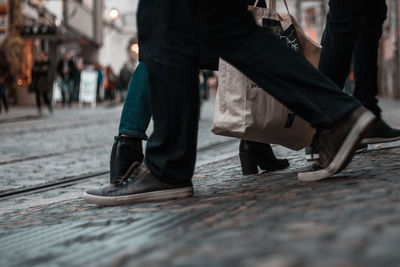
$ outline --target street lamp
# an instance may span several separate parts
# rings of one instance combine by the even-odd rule
[[[116,8],[112,8],[109,13],[109,16],[111,20],[116,21],[114,20],[118,19],[119,16],[119,12]]]
[[[139,54],[139,48],[138,43],[133,43],[130,47],[131,52],[137,55]]]

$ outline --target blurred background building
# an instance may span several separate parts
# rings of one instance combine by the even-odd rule
[[[39,51],[45,51],[48,55],[54,69],[53,75],[56,80],[55,67],[65,52],[68,52],[79,69],[89,68],[98,63],[105,67],[111,65],[117,73],[125,63],[136,64],[137,58],[137,49],[132,49],[137,46],[136,27],[136,16],[137,0],[120,0],[116,1],[108,0],[0,0],[0,45],[7,50],[21,50],[21,54],[16,57],[16,61],[20,61],[20,70],[17,76],[15,88],[9,89],[10,101],[20,105],[34,105],[34,95],[29,93],[27,89],[31,82],[32,75],[31,71],[34,61]],[[5,45],[11,36],[15,37],[15,40],[20,40],[19,45]]]
[[[0,45],[8,50],[9,57],[14,59],[13,67],[18,74],[13,87],[8,89],[11,102],[20,105],[34,105],[34,96],[27,91],[31,80],[31,69],[37,54],[41,50],[47,53],[54,68],[65,52],[69,52],[79,69],[93,68],[95,64],[111,67],[117,74],[124,65],[128,64],[132,68],[136,67],[138,49],[136,27],[136,12],[138,0],[0,0]],[[385,23],[379,54],[379,79],[381,96],[400,98],[400,81],[399,38],[400,8],[397,0],[387,0],[388,8],[388,18]],[[325,25],[325,18],[328,11],[328,0],[288,0],[289,7],[293,16],[300,22],[308,35],[314,40],[319,42]],[[285,12],[284,4],[278,0],[278,10]],[[54,70],[54,79],[58,76]]]

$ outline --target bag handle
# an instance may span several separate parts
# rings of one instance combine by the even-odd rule
[[[267,7],[271,9],[272,10],[276,11],[276,0],[269,0],[269,3]],[[288,5],[286,0],[283,0],[285,7],[289,16],[290,14],[291,16]],[[259,2],[259,0],[256,0],[253,6],[256,7]],[[265,2],[266,6],[267,5],[266,1],[268,0],[262,0]]]
[[[275,1],[273,0],[269,0],[268,6],[267,4],[267,0],[263,0],[267,8],[271,9],[272,10],[276,10],[276,0]],[[253,6],[253,7],[257,7],[257,6],[259,2],[259,0],[256,0]]]

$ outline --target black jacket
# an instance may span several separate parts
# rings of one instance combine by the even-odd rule
[[[32,72],[32,81],[31,85],[29,89],[32,91],[41,91],[39,92],[47,91],[52,88],[52,85],[53,81],[51,73],[52,71],[51,64],[48,60],[42,61],[40,61],[36,60],[33,67]]]
[[[73,60],[71,59],[69,59],[68,62],[68,67],[70,71],[69,73],[69,77],[71,78],[75,77],[76,71],[77,73],[77,68]],[[58,64],[57,65],[57,72],[63,79],[65,75],[63,72],[63,61],[65,60],[60,60]]]

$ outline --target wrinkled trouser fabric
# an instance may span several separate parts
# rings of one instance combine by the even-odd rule
[[[269,93],[318,129],[326,129],[331,127],[360,105],[356,99],[343,93],[333,82],[319,72],[300,55],[288,48],[269,30],[256,26],[253,17],[247,10],[246,2],[226,0],[213,1],[209,0],[147,0],[139,2],[138,19],[139,39],[142,57],[147,68],[154,125],[154,132],[150,137],[146,149],[145,163],[154,175],[169,183],[177,183],[191,179],[195,166],[199,109],[198,62],[198,38],[204,41],[211,52],[232,64]]]
[[[377,76],[377,64],[379,40],[382,34],[382,25],[386,18],[387,9],[385,0],[330,0],[326,26],[321,42],[323,47],[319,65],[319,70],[333,81],[341,88],[343,88],[350,69],[351,62],[352,62],[355,81],[355,87],[353,95],[367,108],[373,112],[376,116],[380,117],[381,111],[377,104],[378,85]]]

